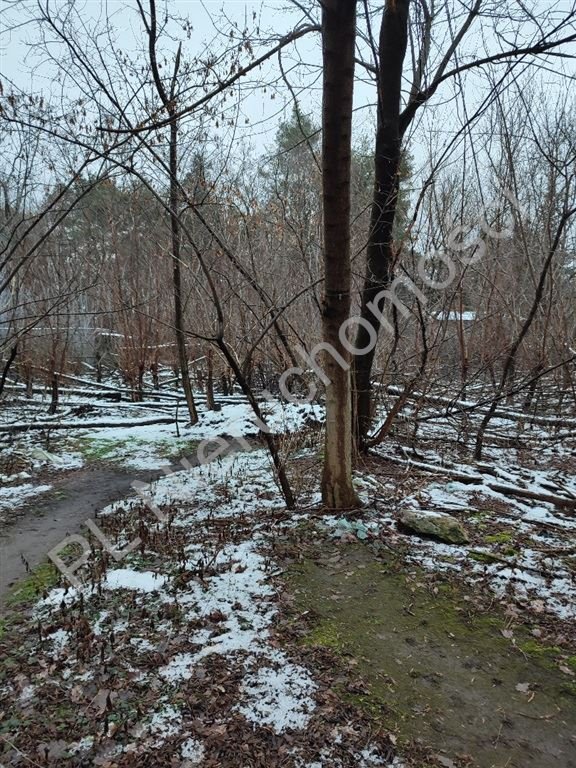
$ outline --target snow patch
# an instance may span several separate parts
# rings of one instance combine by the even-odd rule
[[[300,666],[290,663],[284,655],[278,652],[273,655],[275,666],[262,665],[257,671],[246,676],[242,686],[242,693],[245,698],[236,708],[245,718],[256,725],[269,726],[278,734],[290,729],[305,729],[316,706],[311,696],[317,688],[306,669]]]
[[[117,569],[108,572],[106,575],[105,586],[109,589],[127,589],[142,592],[152,592],[161,589],[167,581],[166,577],[150,571],[137,571],[130,569]]]
[[[21,504],[29,499],[47,492],[52,489],[52,485],[36,485],[29,483],[16,486],[0,488],[0,511],[18,508]]]
[[[200,742],[193,738],[189,738],[181,745],[181,755],[183,759],[190,761],[192,765],[199,764],[204,758],[205,752],[205,748]]]

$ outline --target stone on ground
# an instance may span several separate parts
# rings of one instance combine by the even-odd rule
[[[455,518],[447,514],[427,511],[405,510],[400,515],[398,521],[400,527],[418,535],[433,537],[449,544],[463,544],[469,542],[469,538],[465,530],[459,521]]]

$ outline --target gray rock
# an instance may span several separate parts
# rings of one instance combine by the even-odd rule
[[[447,514],[427,511],[405,510],[400,514],[398,522],[400,527],[414,533],[435,538],[447,543],[454,544],[464,544],[469,542],[469,537],[462,525],[457,519]]]

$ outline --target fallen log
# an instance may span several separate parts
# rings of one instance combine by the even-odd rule
[[[9,433],[24,432],[32,430],[47,430],[86,429],[121,428],[171,424],[176,425],[174,417],[160,417],[160,418],[140,420],[122,421],[98,421],[58,422],[42,421],[27,423],[15,423],[4,425],[0,425],[0,433]]]
[[[558,508],[576,511],[576,500],[551,494],[490,481],[484,475],[464,472],[447,467],[409,459],[403,459],[379,453],[380,458],[402,466],[413,467],[434,474],[445,475],[466,484],[483,485],[490,489],[503,495],[514,496],[549,503]]]
[[[477,413],[482,414],[486,412],[486,400],[478,402],[462,400],[456,400],[452,398],[416,392],[412,392],[405,398],[409,400],[422,400],[427,403],[447,406],[445,409],[436,414],[419,417],[417,421],[427,421],[454,416],[465,413]],[[568,417],[537,416],[533,414],[500,408],[494,412],[494,417],[512,421],[519,421],[540,426],[563,428],[572,427],[576,428],[576,419]],[[404,392],[403,388],[393,385],[388,385],[385,390],[390,394],[401,397]]]

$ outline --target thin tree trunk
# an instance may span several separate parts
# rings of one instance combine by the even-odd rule
[[[540,372],[544,370],[544,365],[540,361],[534,368],[532,372],[534,376],[534,378],[529,387],[525,398],[522,407],[523,412],[527,412],[531,409],[532,405],[536,392],[537,387],[539,382],[538,375]]]
[[[138,367],[137,392],[137,402],[142,402],[144,398],[144,380],[145,368],[143,363],[140,363]]]
[[[0,378],[0,396],[4,389],[5,384],[7,376],[12,365],[17,355],[18,350],[18,346],[14,345],[11,349],[7,360],[2,371],[2,374]]]
[[[159,373],[159,369],[158,362],[153,362],[150,369],[151,370],[153,385],[154,390],[160,390]]]
[[[181,46],[178,48],[169,93],[166,89],[162,81],[156,55],[157,25],[156,4],[155,0],[149,0],[150,15],[149,22],[145,21],[148,37],[148,42],[151,70],[156,89],[167,112],[171,119],[169,139],[170,205],[170,221],[172,245],[173,285],[174,302],[175,332],[181,378],[191,424],[199,422],[195,405],[189,371],[186,343],[186,335],[183,311],[181,267],[181,228],[179,216],[179,208],[180,196],[178,180],[178,121],[175,116],[177,111],[177,105],[175,89],[181,58]]]
[[[175,330],[181,379],[191,424],[197,424],[198,418],[191,382],[188,362],[185,327],[183,313],[181,266],[181,235],[178,206],[179,202],[179,196],[177,178],[177,147],[178,135],[177,124],[174,120],[170,126],[170,218],[172,242],[173,283],[174,299]]]
[[[57,412],[59,400],[59,379],[58,374],[54,372],[51,379],[51,400],[49,410],[49,414],[53,415]]]
[[[349,363],[344,368],[330,351],[326,352],[323,367],[329,381],[326,387],[326,424],[325,455],[322,482],[322,499],[327,507],[340,509],[358,506],[359,502],[352,483],[352,431],[350,353],[341,342],[340,331],[350,314],[351,298],[350,228],[351,139],[356,21],[356,2],[352,0],[324,0],[322,16],[323,60],[322,170],[323,175],[324,264],[323,337],[327,347]]]
[[[403,64],[407,46],[407,37],[409,0],[386,0],[380,29],[379,48],[377,127],[375,149],[375,179],[367,253],[367,264],[361,300],[361,318],[374,326],[374,331],[379,332],[379,325],[368,305],[375,300],[379,292],[388,288],[391,282],[394,261],[393,242],[393,230],[397,204],[399,174],[401,154],[400,105]],[[353,372],[354,394],[354,430],[358,445],[362,446],[371,424],[372,408],[371,375],[376,349],[376,344],[370,345],[371,337],[364,324],[359,324],[355,344],[356,349],[370,349],[364,354],[355,356]]]
[[[461,381],[461,395],[462,399],[466,399],[469,363],[468,354],[468,348],[466,334],[466,328],[464,322],[464,308],[462,286],[460,286],[459,297],[459,314],[457,330],[459,350],[460,359]]]
[[[27,366],[25,370],[25,375],[26,395],[25,395],[27,399],[33,399],[33,379],[32,372],[31,368]]]
[[[207,361],[207,373],[206,388],[207,408],[212,411],[216,410],[216,407],[214,397],[213,372],[213,361],[212,350],[208,348],[206,357]]]
[[[222,391],[224,396],[228,396],[229,392],[228,381],[225,373],[221,373],[221,385]]]

